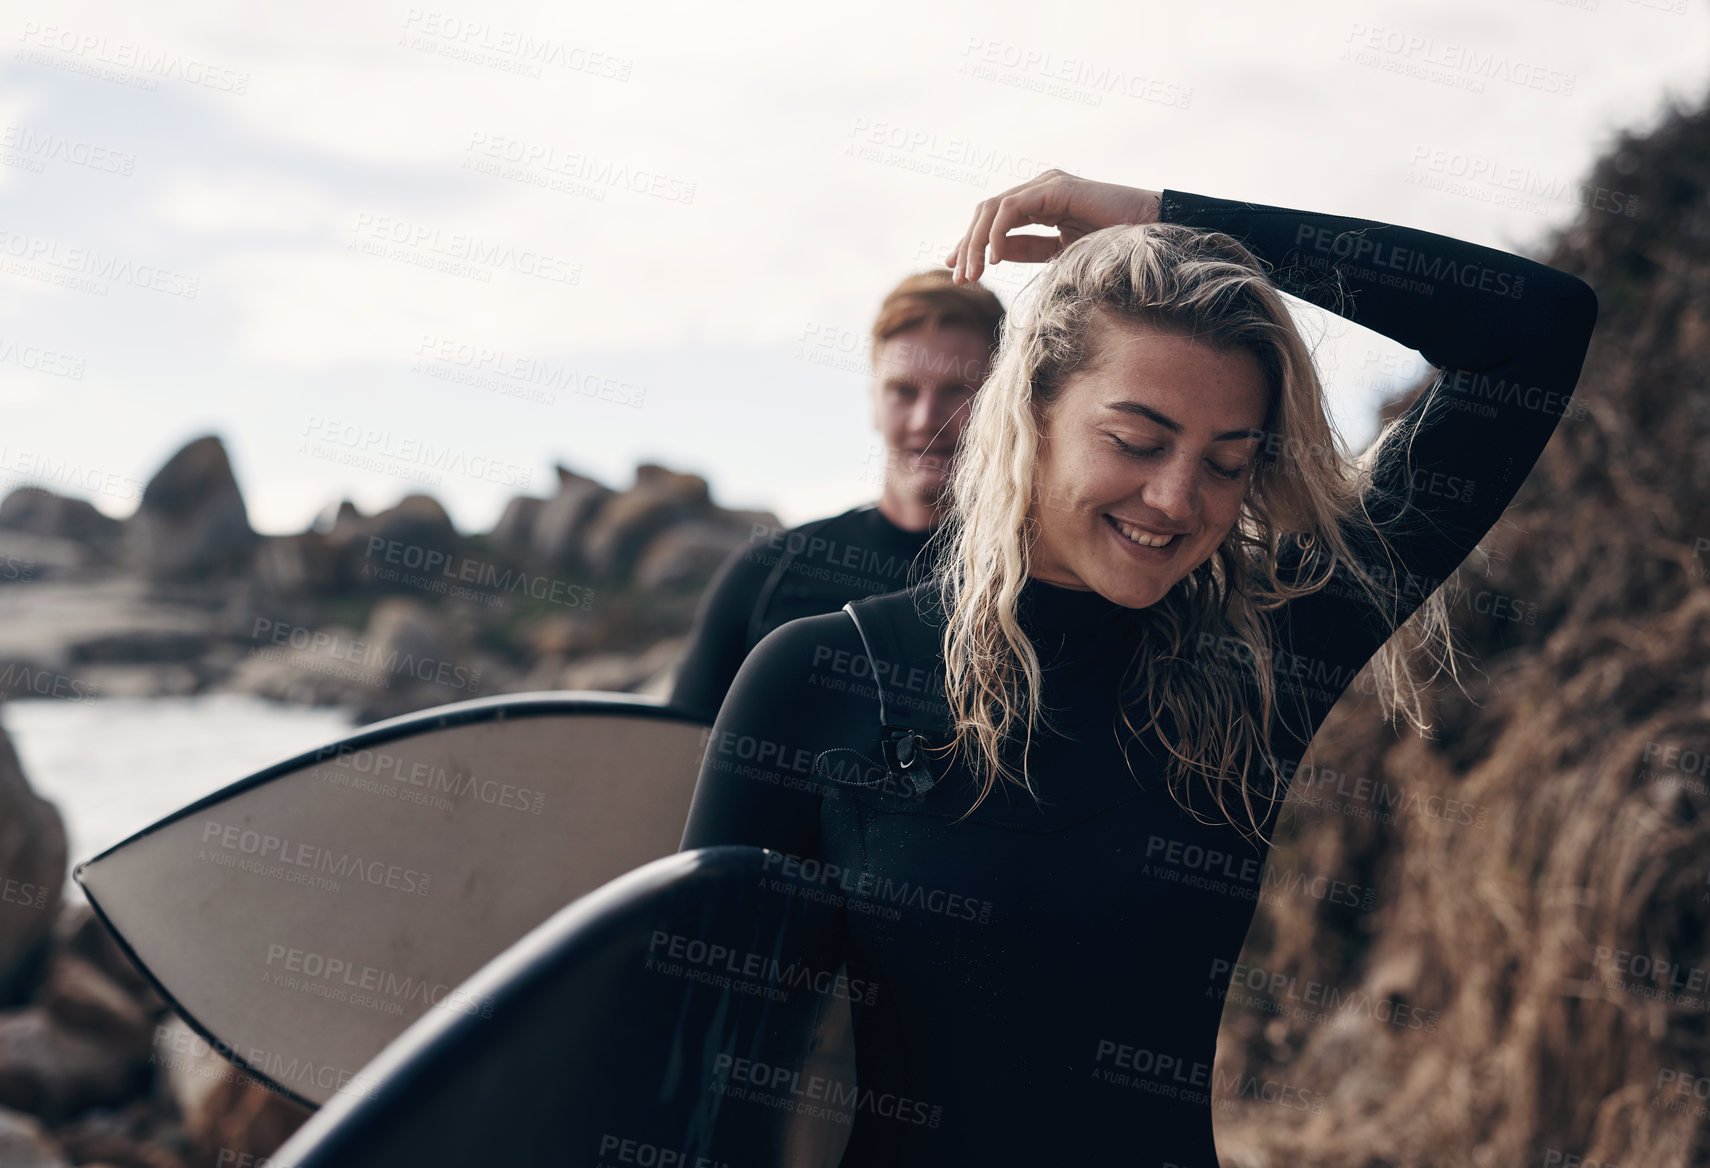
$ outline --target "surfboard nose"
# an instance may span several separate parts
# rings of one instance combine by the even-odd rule
[[[839,911],[769,880],[783,857],[755,847],[719,847],[665,857],[624,876],[558,913],[458,988],[470,1011],[436,1011],[422,1018],[346,1085],[271,1160],[301,1168],[394,1168],[485,1163],[587,1165],[627,1163],[690,1166],[836,1165],[853,1123],[856,1093],[849,1021],[866,990],[840,974],[842,943]]]

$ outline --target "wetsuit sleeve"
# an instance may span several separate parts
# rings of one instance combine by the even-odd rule
[[[1584,412],[1572,398],[1597,316],[1597,296],[1582,280],[1526,258],[1428,232],[1361,219],[1164,191],[1162,220],[1231,234],[1261,259],[1282,289],[1413,348],[1442,373],[1396,423],[1409,438],[1379,454],[1366,513],[1344,530],[1369,569],[1396,588],[1399,603],[1389,617],[1396,625],[1425,601],[1499,520],[1564,415]],[[1388,627],[1368,606],[1360,622],[1351,621],[1345,588],[1340,598],[1319,593],[1292,603],[1287,614],[1293,638],[1334,661],[1363,663],[1387,639]],[[1381,530],[1387,553],[1369,537]]]
[[[683,850],[725,844],[747,844],[805,857],[818,854],[822,782],[814,773],[818,754],[877,724],[877,700],[864,701],[844,692],[837,680],[863,652],[858,632],[848,615],[840,612],[790,621],[766,635],[744,661],[710,732],[682,843]]]
[[[752,613],[771,565],[754,553],[760,549],[745,544],[734,550],[721,567],[704,596],[686,654],[676,678],[668,705],[710,722],[715,718],[750,647],[747,638]]]

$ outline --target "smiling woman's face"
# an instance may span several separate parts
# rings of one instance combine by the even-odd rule
[[[1031,512],[1039,531],[1031,554],[1032,575],[1053,584],[1093,591],[1130,609],[1151,606],[1214,552],[1236,522],[1249,485],[1267,411],[1267,386],[1258,360],[1247,350],[1217,350],[1179,334],[1114,319],[1097,312],[1086,339],[1095,355],[1086,367],[1067,378],[1047,410],[1035,477],[1036,493]]]

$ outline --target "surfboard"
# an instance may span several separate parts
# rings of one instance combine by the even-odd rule
[[[455,988],[567,904],[621,874],[677,851],[709,728],[656,702],[628,695],[562,692],[504,696],[457,703],[367,726],[342,740],[264,769],[176,812],[84,863],[74,873],[94,908],[176,1011],[217,1051],[305,1104],[321,1105],[337,1090],[337,1077],[318,1068],[360,1069],[419,1018],[460,1008]]]
[[[458,988],[463,1007],[423,1015],[377,1059],[344,1082],[325,1106],[268,1160],[295,1168],[415,1168],[479,1164],[704,1168],[836,1165],[863,1104],[855,1084],[848,1021],[869,988],[826,976],[842,962],[839,911],[776,880],[778,853],[747,847],[720,847],[672,855],[624,875],[557,913]]]

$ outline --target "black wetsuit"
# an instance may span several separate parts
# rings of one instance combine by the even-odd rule
[[[1233,828],[1196,823],[1163,788],[1163,744],[1153,737],[1121,745],[1112,730],[1118,674],[1146,633],[1147,610],[1124,610],[1097,595],[1030,580],[1023,593],[1021,620],[1045,664],[1044,697],[1062,732],[1036,734],[1028,766],[1047,808],[1000,788],[962,823],[976,786],[964,767],[948,767],[921,797],[884,758],[878,699],[862,634],[872,637],[893,725],[913,711],[930,724],[942,703],[937,596],[930,584],[778,628],[746,660],[714,725],[683,844],[754,843],[794,856],[782,869],[804,893],[843,898],[849,971],[878,985],[874,1003],[854,1008],[859,1085],[876,1093],[857,1110],[845,1165],[1216,1165],[1210,1092],[1265,1099],[1286,1107],[1317,1106],[1322,1083],[1221,1084],[1212,1065],[1224,1001],[1259,895],[1336,895],[1321,873],[1280,872]],[[1162,218],[1242,238],[1283,286],[1401,342],[1453,375],[1408,410],[1427,421],[1407,452],[1379,465],[1383,483],[1411,488],[1411,511],[1385,527],[1403,577],[1399,618],[1417,607],[1497,521],[1568,407],[1596,316],[1596,298],[1582,281],[1533,262],[1442,236],[1368,221],[1230,201],[1165,191]],[[1384,625],[1347,580],[1275,613],[1279,704],[1305,728],[1272,736],[1287,778],[1329,709],[1384,638]],[[1357,1010],[1414,1030],[1429,1023],[1428,1003],[1367,1002],[1349,987],[1255,986],[1244,977],[1237,992],[1332,1016]],[[1240,668],[1233,643],[1212,636],[1196,643],[1201,668]],[[1351,297],[1330,293],[1324,261],[1336,261]],[[1290,540],[1283,567],[1298,572],[1304,553]],[[1277,821],[1274,803],[1261,820],[1268,835]],[[1217,817],[1202,788],[1193,805]]]
[[[754,538],[727,559],[709,587],[670,699],[670,705],[712,722],[743,660],[767,633],[793,619],[838,611],[848,600],[897,590],[925,577],[929,559],[922,554],[933,532],[902,530],[873,506],[863,506],[789,530],[757,529]]]

